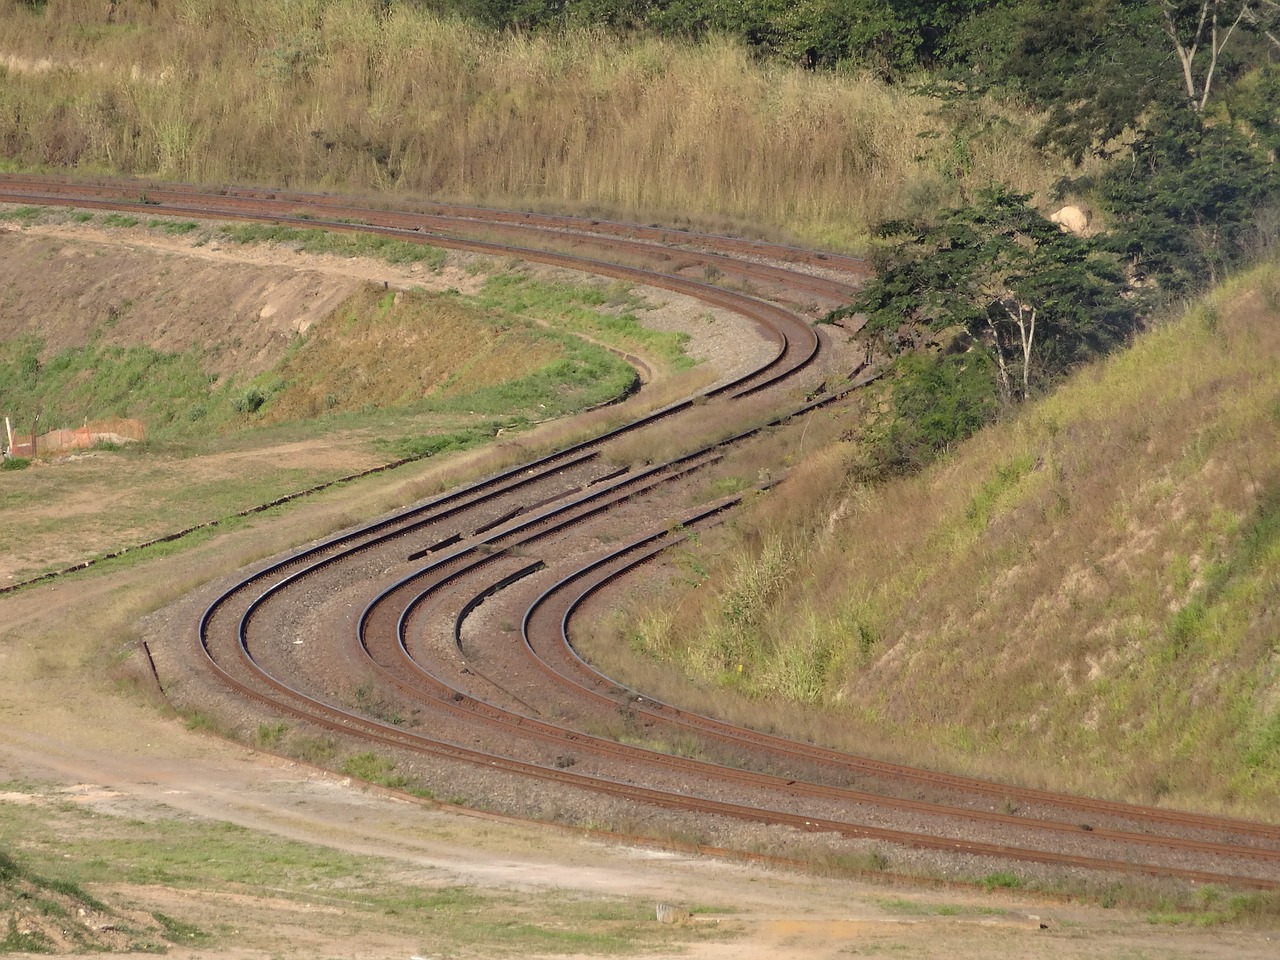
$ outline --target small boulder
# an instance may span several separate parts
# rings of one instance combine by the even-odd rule
[[[1078,235],[1083,235],[1090,223],[1090,215],[1080,207],[1068,204],[1052,214],[1049,219],[1064,231]]]

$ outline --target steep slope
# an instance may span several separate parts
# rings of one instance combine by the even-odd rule
[[[826,730],[842,730],[855,748],[888,737],[893,752],[930,762],[1146,800],[1231,806],[1274,817],[1280,763],[1280,264],[1274,263],[1231,282],[1182,316],[1143,335],[1133,348],[1079,372],[1064,388],[982,434],[924,474],[869,490],[852,485],[845,472],[853,448],[837,446],[810,460],[759,507],[712,575],[712,589],[693,591],[673,616],[641,615],[635,647],[678,660],[685,672],[712,686],[730,686],[760,700],[809,700],[836,711]],[[812,506],[798,518],[798,499]]]

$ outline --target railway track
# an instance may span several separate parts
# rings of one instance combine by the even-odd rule
[[[1051,793],[927,771],[850,755],[748,729],[652,699],[593,669],[572,647],[572,619],[613,583],[655,559],[689,531],[718,522],[737,498],[693,504],[689,488],[729,451],[752,440],[753,430],[644,470],[623,470],[601,454],[613,439],[695,411],[711,418],[747,396],[771,391],[783,410],[778,423],[839,395],[804,403],[787,399],[786,386],[805,379],[824,346],[795,305],[839,301],[866,272],[861,262],[787,247],[608,222],[422,203],[364,204],[345,198],[247,189],[206,190],[117,180],[79,181],[2,175],[0,202],[128,209],[143,203],[153,214],[294,224],[301,227],[370,232],[465,251],[508,256],[671,290],[733,312],[766,334],[774,348],[760,367],[606,434],[492,476],[275,562],[244,577],[209,603],[195,631],[197,651],[210,675],[243,702],[404,755],[420,755],[671,811],[966,855],[1106,873],[1134,873],[1243,887],[1280,888],[1280,827]],[[760,297],[690,278],[690,269],[749,285]],[[352,699],[353,677],[374,693]],[[630,738],[609,734],[621,722],[634,732]],[[518,629],[494,625],[501,610]],[[658,748],[680,740],[683,752]]]

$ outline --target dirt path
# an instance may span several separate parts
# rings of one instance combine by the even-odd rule
[[[717,920],[742,932],[730,942],[694,945],[686,956],[709,958],[814,958],[886,951],[902,956],[1112,956],[1125,951],[1150,951],[1152,956],[1265,957],[1274,946],[1264,936],[1203,932],[1171,934],[1143,925],[1140,918],[1117,915],[1101,920],[1095,911],[974,894],[926,894],[809,878],[699,858],[601,844],[556,833],[509,827],[425,810],[417,805],[370,794],[333,777],[188,733],[172,722],[134,715],[140,739],[131,749],[102,751],[107,744],[21,730],[0,749],[0,764],[7,775],[60,782],[63,794],[107,816],[137,816],[156,806],[358,854],[399,860],[407,874],[425,882],[576,891],[599,895],[637,896],[680,905],[733,905],[738,913]],[[250,940],[261,938],[254,921],[284,928],[307,925],[307,913],[295,901],[235,902]],[[219,915],[226,898],[208,904],[180,891],[151,890],[141,894],[149,905],[170,903],[185,916]],[[998,914],[964,918],[893,915],[913,903],[921,910],[973,907]],[[366,951],[346,940],[325,945],[322,954],[376,957],[393,944],[381,943]],[[266,953],[244,948],[219,954],[230,956],[302,956],[288,946],[298,935],[291,932]],[[118,736],[98,714],[96,729],[107,738]],[[319,946],[306,937],[305,952]]]
[[[106,818],[194,817],[391,861],[407,883],[458,884],[506,890],[560,890],[600,896],[631,896],[683,906],[734,907],[735,913],[694,918],[738,932],[731,939],[695,944],[671,957],[801,960],[885,952],[904,957],[1275,957],[1277,946],[1268,933],[1170,928],[1149,924],[1140,916],[997,893],[913,890],[810,877],[702,858],[604,844],[575,834],[510,825],[437,810],[363,789],[342,778],[197,733],[139,700],[114,693],[99,671],[82,669],[95,656],[93,631],[82,627],[88,610],[110,608],[111,598],[153,575],[137,569],[117,576],[26,591],[0,602],[5,629],[0,642],[0,780],[41,784],[39,794],[0,792],[0,825],[10,804],[47,800],[81,804]],[[342,903],[299,904],[296,899],[203,894],[161,887],[114,888],[110,894],[136,906],[172,913],[207,928],[234,923],[236,934],[213,950],[174,948],[175,957],[410,956],[421,947],[411,938],[344,933]],[[190,573],[202,549],[170,562],[170,573]],[[234,545],[210,545],[208,551],[234,549]],[[50,610],[64,612],[51,624]]]

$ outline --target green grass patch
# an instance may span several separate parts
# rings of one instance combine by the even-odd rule
[[[223,227],[221,233],[230,241],[243,244],[254,243],[273,243],[287,246],[300,252],[315,254],[330,254],[348,257],[374,257],[393,264],[420,263],[437,270],[444,266],[448,256],[444,250],[424,243],[414,243],[376,234],[337,232],[311,228],[298,228],[281,225],[253,224]]]
[[[0,462],[0,470],[14,471],[26,469],[30,464],[30,459],[21,457],[8,457]]]
[[[393,773],[397,764],[388,758],[380,756],[372,752],[364,752],[347,758],[342,764],[341,771],[345,775],[393,789],[403,788],[408,782],[407,776]]]
[[[176,221],[155,219],[149,222],[148,226],[153,229],[159,229],[169,236],[179,235],[186,235],[192,233],[199,227],[195,221]]]
[[[39,411],[41,426],[78,425],[88,419],[101,419],[115,416],[142,420],[146,424],[149,440],[156,442],[192,437],[235,418],[234,401],[230,384],[213,385],[197,349],[172,354],[141,346],[106,345],[96,341],[43,358],[43,343],[38,337],[26,336],[0,344],[0,400],[17,423],[30,423]],[[192,410],[202,411],[194,420]]]
[[[24,847],[23,860],[59,881],[76,887],[95,883],[161,885],[186,890],[232,891],[240,895],[290,899],[305,905],[329,898],[340,907],[310,919],[336,938],[372,924],[397,935],[421,940],[423,955],[507,957],[572,954],[632,956],[724,934],[715,927],[678,927],[655,923],[649,900],[574,896],[562,893],[510,893],[400,880],[403,866],[396,861],[363,857],[250,831],[234,825],[165,815],[140,819],[111,816],[70,804],[15,808],[10,824]],[[211,926],[194,911],[180,918],[153,912],[159,938],[169,943],[213,948],[230,944],[231,931]],[[0,853],[0,885],[5,872],[28,869]],[[15,939],[7,945],[0,926],[0,942],[7,949],[35,949]],[[381,766],[375,758],[360,763]]]
[[[1020,889],[1026,885],[1022,877],[1007,871],[1002,871],[989,874],[981,878],[980,882],[989,892],[998,889]]]
[[[412,459],[429,457],[445,453],[470,449],[489,441],[493,438],[496,428],[486,425],[452,432],[422,436],[408,436],[395,439],[379,438],[375,440],[375,444],[389,459]]]
[[[482,306],[532,318],[560,329],[587,336],[627,352],[640,353],[664,363],[673,369],[687,369],[695,364],[685,352],[688,336],[682,333],[668,333],[644,328],[636,314],[645,308],[644,302],[623,285],[570,284],[536,279],[520,271],[495,273],[487,279],[476,301]]]
[[[186,729],[193,732],[205,732],[233,739],[233,732],[219,717],[204,711],[194,711],[187,715],[185,722]]]
[[[165,939],[176,944],[203,945],[209,943],[212,938],[210,934],[202,930],[197,926],[160,912],[152,912],[151,916],[159,924]]]
[[[552,341],[559,349],[560,357],[531,373],[512,380],[456,394],[434,395],[423,403],[425,409],[443,413],[469,413],[492,416],[526,410],[537,419],[558,416],[620,398],[631,392],[638,383],[636,372],[627,363],[604,349],[571,336],[552,332],[528,331],[532,338]]]
[[[0,941],[0,952],[25,953],[45,953],[52,952],[53,941],[36,931],[24,932],[19,929],[16,917],[9,916],[5,931],[5,935]]]
[[[49,207],[37,206],[23,206],[10,210],[0,211],[0,220],[10,220],[28,224],[34,223],[42,220],[49,211]]]
[[[273,723],[263,722],[259,724],[255,738],[258,745],[265,749],[272,749],[279,746],[290,729],[289,723],[278,721]]]
[[[994,478],[982,486],[968,506],[965,512],[966,518],[978,528],[983,528],[989,523],[1001,497],[1014,488],[1034,468],[1034,458],[1025,453],[997,467]]]
[[[116,213],[108,213],[102,217],[102,224],[105,226],[119,228],[131,228],[137,226],[140,222],[138,218],[129,215]]]

